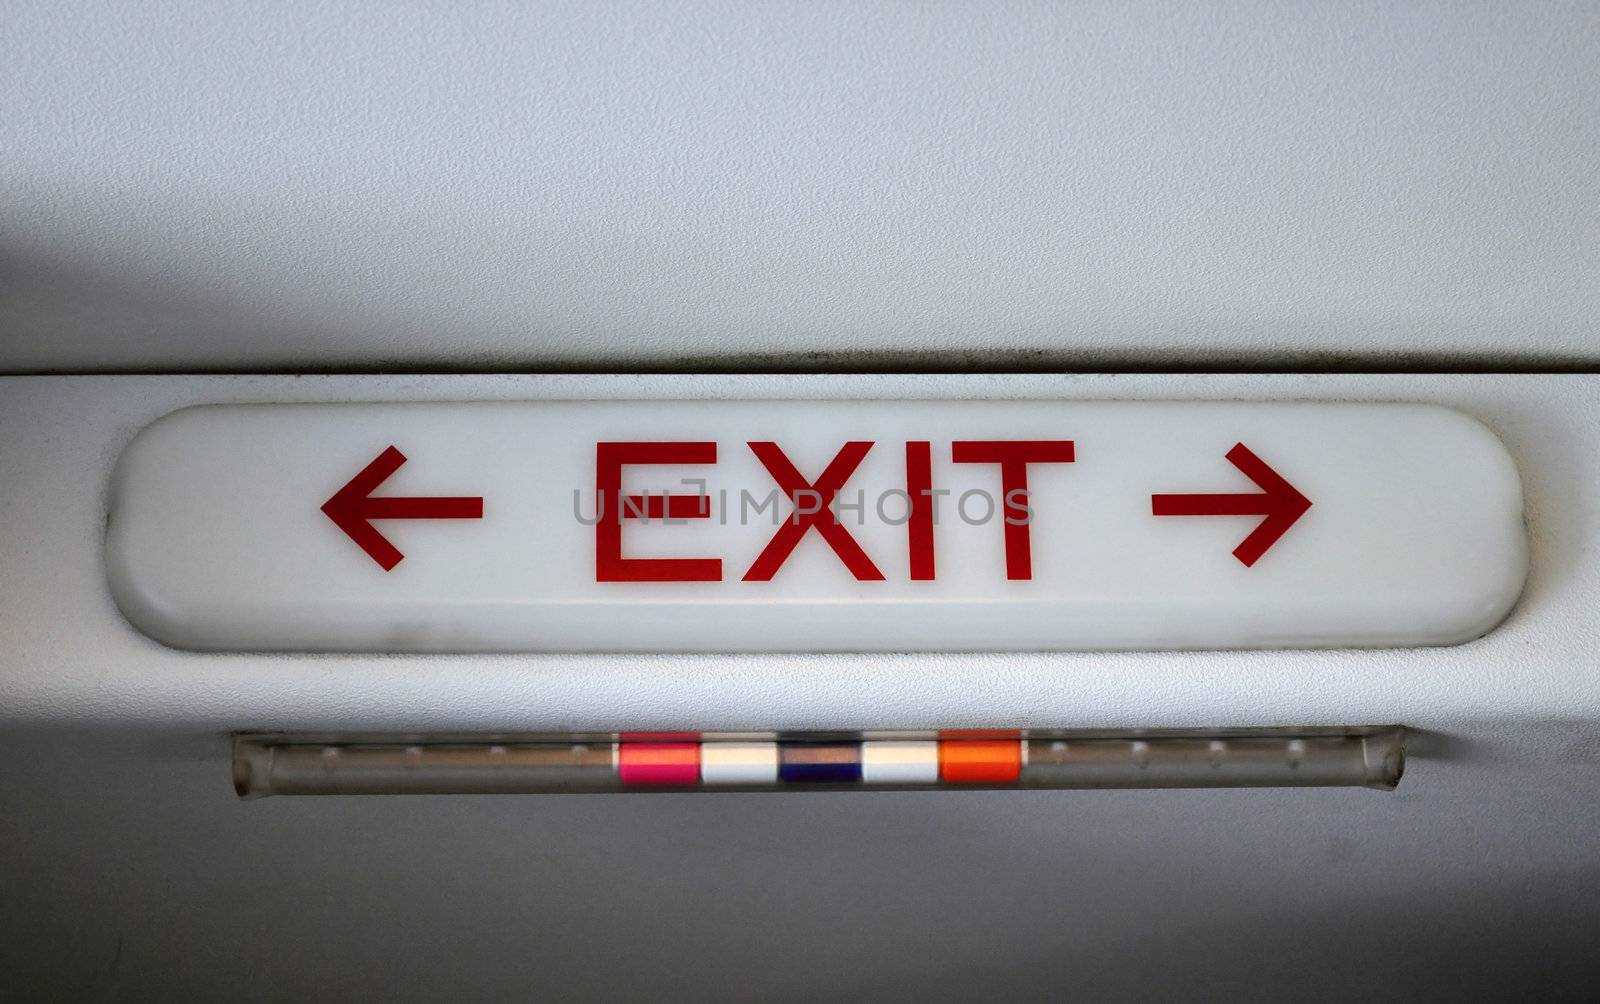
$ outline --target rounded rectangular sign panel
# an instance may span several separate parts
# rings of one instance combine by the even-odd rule
[[[168,415],[141,432],[118,462],[105,549],[115,601],[139,630],[174,647],[211,650],[438,652],[937,651],[1422,646],[1466,642],[1499,624],[1521,593],[1527,562],[1520,481],[1513,461],[1489,429],[1456,411],[1421,405],[920,400],[912,401],[649,401],[201,406]]]

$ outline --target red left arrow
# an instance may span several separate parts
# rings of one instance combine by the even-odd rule
[[[1232,553],[1246,568],[1251,566],[1289,530],[1312,505],[1309,499],[1240,442],[1225,455],[1228,460],[1263,490],[1259,493],[1219,494],[1152,494],[1152,510],[1154,516],[1240,516],[1257,515],[1265,517]]]
[[[321,506],[321,511],[386,571],[392,570],[404,557],[369,521],[382,519],[480,519],[483,514],[483,497],[374,497],[370,494],[406,462],[406,457],[392,444]]]

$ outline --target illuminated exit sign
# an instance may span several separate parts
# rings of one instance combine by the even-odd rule
[[[1462,642],[1493,628],[1519,596],[1527,563],[1517,469],[1492,432],[1461,414],[1427,405],[914,401],[682,401],[210,406],[175,412],[142,432],[118,463],[106,547],[113,594],[133,625],[165,643],[195,649],[341,651],[939,651],[1426,645]]]

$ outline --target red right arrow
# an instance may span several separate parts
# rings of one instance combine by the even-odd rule
[[[1155,516],[1236,516],[1259,515],[1265,517],[1232,553],[1246,567],[1251,566],[1288,531],[1313,503],[1240,442],[1226,454],[1226,459],[1264,490],[1260,493],[1222,494],[1152,494],[1152,511]]]

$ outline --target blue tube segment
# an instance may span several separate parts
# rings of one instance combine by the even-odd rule
[[[784,741],[779,745],[779,776],[781,781],[796,783],[852,783],[861,780],[861,742],[831,742],[825,743]]]

